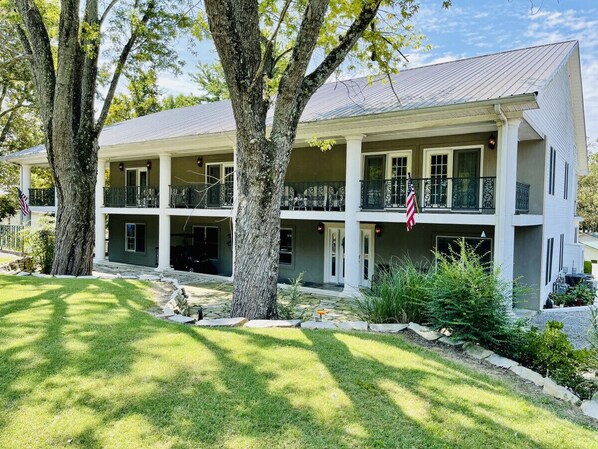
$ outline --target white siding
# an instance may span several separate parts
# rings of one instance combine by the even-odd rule
[[[551,82],[538,98],[540,110],[526,112],[546,136],[545,161],[544,167],[545,179],[543,192],[544,198],[544,220],[542,246],[542,258],[540,295],[542,304],[552,289],[552,284],[558,273],[560,253],[560,235],[565,234],[565,245],[574,243],[573,229],[574,203],[576,199],[576,166],[577,156],[575,144],[575,134],[570,79],[570,70],[568,65],[564,65],[557,73]],[[550,237],[555,241],[552,263],[552,277],[546,286],[545,282],[547,241]],[[548,193],[550,178],[550,155],[551,147],[556,150],[556,163],[554,195]],[[564,200],[565,161],[569,163],[569,188],[568,199]],[[563,265],[571,271],[573,260],[564,260]],[[575,261],[575,269],[580,271],[579,261]]]

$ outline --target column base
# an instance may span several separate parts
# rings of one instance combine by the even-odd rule
[[[360,287],[357,287],[345,284],[343,291],[343,294],[354,297],[358,298],[361,297],[361,292],[359,288]]]
[[[175,270],[170,266],[159,266],[154,269],[157,272],[170,272]]]

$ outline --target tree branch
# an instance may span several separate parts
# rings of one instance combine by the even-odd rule
[[[132,49],[139,35],[139,27],[138,29],[133,30],[129,39],[123,48],[121,52],[106,95],[99,118],[97,119],[95,127],[98,134],[101,130],[108,115],[108,113],[122,73]],[[141,25],[144,26],[148,23],[155,7],[155,1],[150,1],[146,10],[141,20]]]
[[[37,6],[33,0],[15,0],[15,5],[23,23],[24,29],[17,25],[17,32],[24,48],[26,52],[33,56],[31,60],[32,74],[36,81],[35,85],[37,90],[40,105],[40,109],[46,129],[50,126],[52,120],[56,75],[49,36],[41,14]]]
[[[362,37],[363,33],[376,16],[382,0],[375,0],[365,4],[356,20],[351,25],[337,46],[330,52],[316,69],[304,78],[301,89],[307,95],[303,95],[308,99],[317,90],[340,65],[357,42]]]
[[[107,6],[99,20],[99,26],[101,27],[112,9],[120,0],[112,0]]]

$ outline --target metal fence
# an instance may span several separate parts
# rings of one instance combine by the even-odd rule
[[[0,225],[0,250],[6,250],[19,252],[23,252],[24,248],[24,238],[22,232],[25,226],[15,225]]]

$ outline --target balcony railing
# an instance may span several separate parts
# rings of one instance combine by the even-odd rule
[[[427,212],[452,211],[493,213],[495,206],[495,177],[467,178],[449,178],[438,177],[434,178],[428,178],[412,179],[416,195],[416,200],[419,212]],[[376,209],[380,210],[387,209],[405,208],[407,196],[407,181],[405,177],[386,180],[361,181],[361,209]]]
[[[281,209],[288,210],[314,210],[343,211],[345,208],[345,181],[318,181],[316,182],[291,182],[285,183],[283,194],[281,201]]]
[[[108,187],[104,189],[104,207],[129,207],[148,208],[159,207],[159,189],[154,187]]]
[[[517,182],[516,185],[516,213],[525,214],[529,213],[529,203],[530,185],[525,183]]]
[[[207,208],[229,208],[233,206],[234,192],[234,184],[231,182],[224,182],[211,184],[205,183],[197,183],[181,185],[174,185],[170,187],[170,208],[196,208],[200,209]]]
[[[38,207],[49,206],[55,206],[55,191],[54,187],[50,188],[29,188],[29,205]]]

